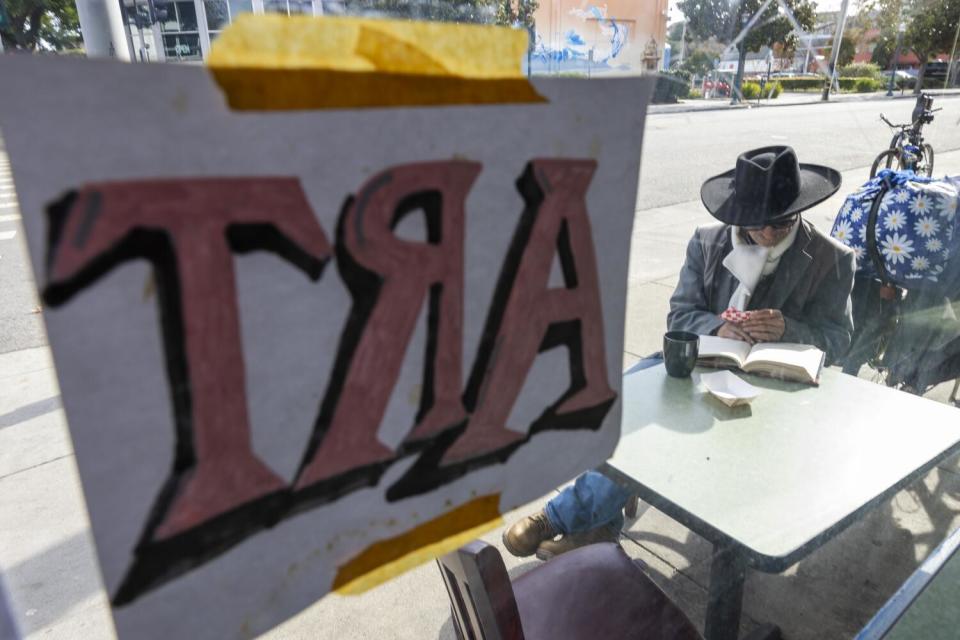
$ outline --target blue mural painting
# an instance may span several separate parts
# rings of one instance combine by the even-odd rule
[[[605,70],[624,70],[629,67],[617,59],[627,45],[629,33],[627,25],[618,23],[616,19],[606,17],[606,7],[590,6],[583,10],[579,9],[571,10],[570,14],[578,18],[583,22],[596,21],[602,39],[592,45],[575,29],[569,29],[563,36],[560,42],[549,42],[537,31],[531,61],[531,70],[535,73],[549,73],[586,71],[601,72]],[[594,51],[592,61],[590,57],[590,50]]]

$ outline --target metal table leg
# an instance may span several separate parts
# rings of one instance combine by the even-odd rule
[[[708,640],[736,640],[739,631],[746,565],[744,558],[738,551],[730,547],[715,545],[714,556],[711,567],[709,591],[704,636]]]

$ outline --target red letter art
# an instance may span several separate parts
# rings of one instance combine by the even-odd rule
[[[145,541],[165,539],[283,489],[285,484],[252,452],[232,251],[272,249],[317,279],[332,250],[296,179],[287,178],[157,180],[93,184],[66,198],[54,224],[46,301],[58,305],[121,261],[144,256],[154,263],[160,301],[166,355],[176,421],[177,441],[173,474],[158,499],[144,534]]]
[[[563,344],[570,350],[571,388],[548,412],[561,416],[606,405],[616,396],[607,380],[603,323],[597,266],[585,198],[595,167],[594,160],[532,160],[518,185],[528,204],[499,282],[497,296],[492,309],[467,395],[467,405],[474,408],[466,430],[445,453],[442,463],[453,463],[502,449],[527,438],[507,427],[507,420],[538,352]],[[548,285],[554,254],[559,256],[566,288],[550,289]],[[512,274],[511,257],[519,260]]]
[[[426,438],[464,422],[466,414],[461,402],[464,236],[464,201],[481,168],[477,162],[449,161],[405,165],[389,169],[371,178],[347,204],[338,228],[337,254],[339,271],[354,297],[354,309],[339,348],[346,359],[331,378],[337,403],[327,415],[322,415],[296,487],[301,489],[344,472],[395,459],[396,452],[382,444],[376,437],[420,312],[429,294],[428,337],[420,410],[408,441]],[[393,230],[405,215],[422,211],[426,218],[427,242],[412,242],[398,238]]]

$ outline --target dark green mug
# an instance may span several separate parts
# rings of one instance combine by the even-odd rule
[[[663,355],[665,367],[670,376],[682,378],[689,377],[696,364],[699,351],[699,335],[690,332],[680,331],[670,331],[664,334],[663,345]]]

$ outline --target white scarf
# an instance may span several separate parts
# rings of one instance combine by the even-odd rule
[[[795,241],[799,226],[799,220],[792,227],[785,238],[771,248],[748,243],[741,238],[739,227],[731,226],[730,231],[733,249],[722,261],[723,266],[734,275],[740,284],[731,297],[729,306],[741,311],[745,310],[760,278],[774,273],[783,255]]]

